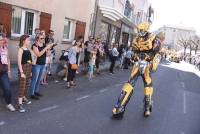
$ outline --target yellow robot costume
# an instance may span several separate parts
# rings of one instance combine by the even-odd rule
[[[147,117],[151,114],[152,108],[152,98],[153,90],[151,74],[152,72],[156,71],[161,59],[161,56],[159,55],[159,51],[161,48],[162,41],[164,40],[164,34],[162,33],[157,34],[156,36],[149,32],[148,32],[150,24],[146,23],[141,23],[138,27],[138,35],[133,42],[132,46],[134,51],[133,61],[135,62],[132,68],[130,77],[128,82],[124,84],[123,88],[122,86],[122,91],[120,95],[116,104],[113,109],[113,117],[116,118],[122,118],[124,114],[126,106],[128,103],[133,93],[135,84],[136,83],[139,76],[141,76],[143,80],[144,84],[144,116]]]

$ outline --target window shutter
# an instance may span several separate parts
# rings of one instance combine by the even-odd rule
[[[86,24],[85,22],[77,21],[76,24],[75,39],[78,39],[79,36],[83,36],[84,38],[85,34],[85,30]]]
[[[41,30],[45,30],[46,33],[50,30],[51,26],[51,21],[52,15],[47,13],[41,12],[40,17],[40,28]]]
[[[10,37],[11,35],[11,27],[12,13],[12,6],[9,4],[4,3],[0,2],[0,24],[1,22],[4,26],[7,32],[7,36]]]

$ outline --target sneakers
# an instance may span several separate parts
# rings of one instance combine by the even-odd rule
[[[42,97],[43,95],[37,92],[35,92],[35,96]]]
[[[67,84],[67,88],[70,88],[71,87],[69,81]]]
[[[66,77],[62,80],[67,81],[67,78]]]
[[[56,80],[55,79],[55,83],[58,83],[60,81]]]
[[[6,106],[7,109],[12,112],[15,112],[16,110],[12,104],[10,104]]]
[[[34,100],[39,100],[39,98],[35,95],[31,95],[30,98]]]
[[[19,112],[21,113],[25,113],[26,111],[22,104],[21,103],[18,107]]]
[[[27,99],[23,99],[23,103],[27,103],[25,104],[30,105],[32,102]]]

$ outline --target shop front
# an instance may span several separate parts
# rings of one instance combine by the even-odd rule
[[[133,27],[126,25],[128,24],[123,23],[122,25],[121,32],[121,39],[120,43],[126,46],[127,47],[131,46],[132,42],[134,38],[135,33],[134,32],[134,27],[132,26]]]
[[[109,49],[111,47],[113,43],[119,43],[120,39],[121,31],[121,23],[120,18],[122,18],[122,16],[114,16],[116,14],[112,14],[114,17],[115,18],[111,18],[113,17],[111,16],[106,15],[107,11],[106,13],[103,9],[98,9],[97,14],[95,29],[95,34],[93,35],[97,38],[101,38],[102,41],[107,45],[108,45]],[[119,18],[117,19],[113,19],[116,18]]]

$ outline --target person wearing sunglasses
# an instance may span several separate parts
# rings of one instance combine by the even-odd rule
[[[30,89],[30,95],[31,99],[38,100],[39,100],[39,96],[40,97],[43,95],[39,93],[39,88],[40,82],[42,78],[43,73],[45,68],[46,60],[46,55],[47,51],[51,49],[53,46],[53,44],[49,44],[45,45],[44,35],[40,34],[40,35],[36,37],[36,41],[34,45],[33,43],[32,49],[33,53],[34,54],[36,58],[34,59],[33,59],[32,76],[31,84]]]

